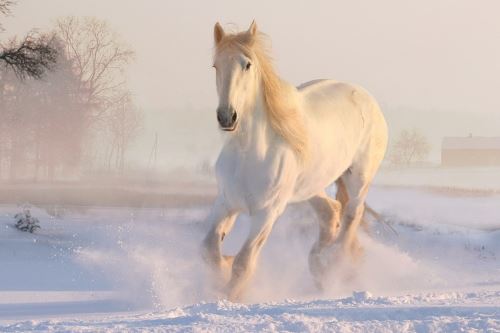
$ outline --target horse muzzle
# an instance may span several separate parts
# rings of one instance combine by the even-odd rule
[[[233,107],[229,106],[230,107],[219,107],[217,110],[217,119],[221,129],[224,131],[233,131],[236,129],[238,120],[238,116],[236,111]]]

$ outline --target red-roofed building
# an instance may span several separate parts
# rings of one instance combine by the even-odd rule
[[[441,159],[441,164],[444,166],[500,166],[500,137],[478,137],[470,136],[468,137],[445,137],[442,142]]]

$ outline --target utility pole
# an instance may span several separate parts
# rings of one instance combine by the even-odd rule
[[[154,142],[149,158],[148,164],[148,168],[153,171],[157,170],[156,169],[157,158],[158,152],[158,134],[159,133],[155,132],[155,138]]]

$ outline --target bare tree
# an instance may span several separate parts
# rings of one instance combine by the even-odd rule
[[[110,144],[110,157],[114,169],[125,170],[125,153],[141,127],[142,115],[134,105],[131,96],[127,92],[124,71],[133,54],[131,50],[119,42],[117,37],[104,22],[92,18],[84,19],[68,18],[59,21],[51,36],[30,34],[21,44],[11,40],[0,59],[5,61],[13,70],[0,65],[0,178],[4,175],[12,179],[28,178],[54,180],[77,176],[82,170],[82,161],[87,161],[87,154],[94,161],[100,156],[94,152],[103,151],[102,136],[107,135],[105,142]],[[53,62],[53,70],[47,73],[44,80],[33,80],[43,75],[43,68],[49,68]],[[0,14],[7,8],[5,0],[0,0]],[[45,45],[50,47],[45,54],[38,50]]]
[[[21,81],[13,72],[4,68],[0,68],[0,166],[5,172],[0,172],[0,177],[4,174],[8,175],[11,180],[20,177],[40,178],[54,180],[62,175],[67,176],[75,175],[78,170],[84,136],[83,119],[86,111],[79,101],[77,87],[79,82],[72,69],[71,61],[63,56],[61,41],[56,40],[52,43],[55,49],[60,50],[55,69],[47,73],[44,80],[36,80],[29,78]]]
[[[16,39],[12,39],[9,43],[0,53],[0,60],[4,61],[7,67],[11,68],[15,72],[17,76],[23,79],[28,76],[39,80],[47,70],[53,69],[57,59],[57,50],[51,46],[52,37],[45,35],[38,35],[32,32],[26,36],[22,42],[18,43]]]
[[[116,169],[123,173],[125,166],[125,155],[127,150],[142,128],[143,120],[142,113],[134,104],[130,93],[124,93],[121,98],[110,111],[108,116],[106,125],[109,137],[110,137],[110,145],[107,158],[108,162],[108,169],[110,169],[113,160]]]
[[[402,130],[393,145],[392,150],[389,156],[391,162],[396,165],[408,165],[425,160],[430,152],[430,145],[424,135],[420,133],[417,129],[413,128],[412,130]]]
[[[0,60],[4,62],[6,66],[14,71],[18,77],[23,79],[27,77],[31,77],[37,79],[41,78],[46,71],[52,69],[56,62],[57,58],[57,50],[51,44],[52,40],[51,36],[38,34],[32,30],[20,43],[15,38],[10,40],[6,46],[2,46],[0,53]],[[11,14],[11,6],[16,2],[9,0],[0,0],[0,14],[7,15]],[[0,30],[4,30],[0,24]]]
[[[55,32],[63,41],[65,54],[72,60],[73,70],[79,78],[79,87],[81,102],[87,110],[85,119],[86,133],[90,134],[87,139],[90,143],[86,148],[84,154],[88,167],[92,167],[97,158],[104,149],[103,145],[96,144],[103,135],[108,135],[105,142],[111,142],[104,157],[110,167],[114,160],[114,168],[124,169],[124,158],[129,139],[124,140],[120,128],[124,126],[123,121],[127,122],[131,119],[119,119],[124,113],[117,112],[124,109],[127,113],[132,101],[127,97],[128,103],[123,102],[127,89],[126,85],[125,68],[133,59],[134,53],[128,46],[121,42],[119,36],[111,30],[104,21],[89,17],[85,18],[67,17],[56,22]],[[130,135],[134,135],[133,130]]]
[[[103,116],[120,97],[119,92],[124,90],[125,83],[124,68],[133,58],[133,51],[127,46],[120,42],[118,36],[107,26],[106,22],[93,18],[84,18],[68,17],[59,20],[56,25],[56,33],[63,41],[65,45],[65,51],[69,58],[73,60],[74,69],[80,79],[80,91],[84,92],[82,103],[86,104],[91,110],[90,121],[102,120]]]

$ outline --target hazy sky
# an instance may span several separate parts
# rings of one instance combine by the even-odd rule
[[[430,139],[433,149],[431,159],[438,162],[441,138],[448,135],[500,135],[500,0],[432,0],[322,1],[220,0],[216,1],[170,0],[19,0],[12,17],[3,19],[6,40],[11,34],[25,34],[30,28],[50,29],[56,18],[69,15],[98,17],[105,20],[136,52],[136,59],[129,71],[129,84],[136,97],[137,103],[146,113],[146,129],[130,154],[137,163],[147,163],[155,134],[159,134],[159,159],[162,165],[171,167],[214,158],[220,146],[220,136],[215,120],[216,97],[212,64],[213,26],[216,21],[245,29],[255,18],[260,29],[271,37],[275,62],[283,78],[296,85],[312,79],[329,78],[360,84],[373,93],[385,110],[392,139],[401,129],[416,126]]]
[[[246,29],[252,19],[256,19],[260,28],[272,38],[275,60],[282,76],[294,84],[317,78],[333,78],[362,84],[376,96],[384,105],[453,110],[500,112],[500,1],[427,0],[421,1],[388,0],[378,1],[232,1],[88,0],[19,0],[12,18],[4,19],[7,30],[4,36],[24,32],[33,27],[47,29],[57,17],[69,15],[95,16],[106,20],[137,52],[136,60],[130,70],[130,84],[137,97],[139,104],[146,108],[162,108],[168,106],[206,108],[215,108],[214,77],[211,62],[213,24],[217,21],[234,24]]]

